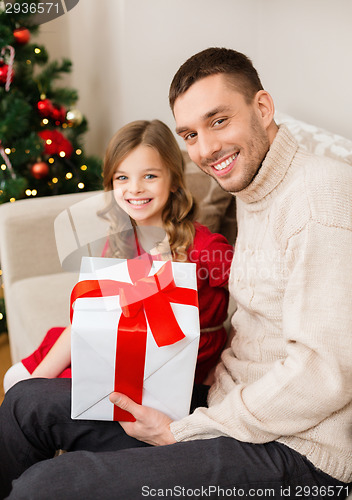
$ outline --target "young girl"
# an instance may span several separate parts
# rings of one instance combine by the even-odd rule
[[[110,219],[110,233],[103,252],[105,257],[132,258],[137,255],[137,248],[130,243],[134,240],[130,231],[120,231],[121,209],[128,214],[134,229],[133,233],[137,235],[138,253],[148,248],[147,235],[159,228],[167,235],[149,251],[154,259],[171,259],[175,261],[196,263],[201,332],[195,379],[195,383],[202,383],[216,363],[227,339],[223,323],[227,316],[228,298],[227,283],[233,252],[233,248],[222,235],[212,233],[204,226],[194,221],[195,215],[195,201],[185,185],[184,174],[184,162],[182,153],[170,129],[158,120],[148,121],[135,121],[125,126],[114,135],[108,146],[104,160],[103,185],[109,200],[107,206],[99,215]],[[4,377],[5,392],[16,382],[31,377],[71,377],[70,358],[70,326],[66,328],[54,328],[49,331],[40,346],[33,354],[11,367]]]

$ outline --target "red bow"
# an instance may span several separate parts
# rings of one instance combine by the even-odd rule
[[[77,298],[88,297],[103,297],[119,295],[122,312],[118,326],[117,336],[114,390],[127,395],[141,405],[142,399],[147,331],[146,316],[155,341],[159,347],[170,345],[179,341],[185,337],[177,322],[171,306],[171,302],[198,306],[197,291],[192,289],[176,287],[173,277],[171,260],[167,262],[152,276],[147,276],[151,267],[151,262],[148,257],[143,256],[127,261],[128,269],[133,284],[111,280],[90,280],[78,282],[71,293],[71,320],[72,322],[73,304]],[[114,420],[129,421],[135,420],[131,414],[114,406]]]

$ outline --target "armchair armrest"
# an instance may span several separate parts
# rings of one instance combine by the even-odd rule
[[[20,279],[24,279],[29,277],[57,273],[62,271],[56,248],[54,229],[54,221],[58,214],[69,206],[93,194],[91,193],[71,194],[16,201],[15,203],[6,203],[0,206],[0,255],[5,287]]]

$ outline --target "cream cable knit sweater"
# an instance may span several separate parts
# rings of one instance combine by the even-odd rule
[[[257,176],[247,188],[237,194],[238,222],[239,229],[229,287],[239,307],[232,320],[236,332],[231,347],[224,352],[216,373],[216,381],[209,394],[209,408],[199,408],[192,415],[172,424],[171,430],[178,441],[228,436],[247,442],[262,443],[277,440],[306,456],[316,467],[344,482],[352,482],[352,167],[329,159],[312,156],[301,149],[285,126],[281,126]]]

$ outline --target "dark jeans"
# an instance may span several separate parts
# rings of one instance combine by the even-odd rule
[[[33,500],[79,500],[116,499],[131,500],[152,497],[183,498],[236,498],[240,497],[263,498],[345,498],[347,494],[346,485],[317,470],[302,456],[285,446],[275,442],[264,444],[249,444],[225,437],[185,442],[159,447],[151,447],[126,435],[117,422],[73,421],[70,417],[70,379],[33,379],[18,383],[8,392],[0,409],[0,460],[1,498]],[[198,404],[205,404],[206,389],[195,392],[199,399]],[[59,448],[70,451],[53,459],[54,454]]]

